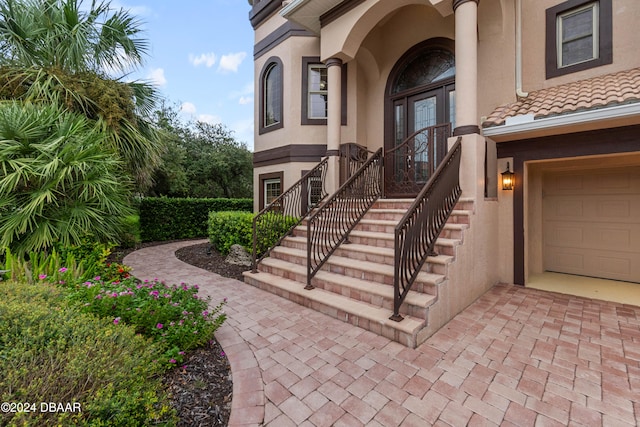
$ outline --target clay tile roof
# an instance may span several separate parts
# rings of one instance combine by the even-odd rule
[[[490,114],[482,124],[483,128],[503,125],[508,117],[532,114],[537,119],[624,104],[640,102],[640,68],[633,69],[583,80],[545,89],[530,92],[528,97],[513,103],[498,107]]]

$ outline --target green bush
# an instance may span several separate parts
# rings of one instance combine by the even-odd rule
[[[283,215],[277,212],[270,212],[258,218],[256,226],[257,243],[256,241],[258,257],[260,256],[277,243],[279,239],[283,237],[299,220],[299,218]]]
[[[238,211],[251,212],[253,208],[253,199],[204,199],[182,198],[143,198],[140,205],[140,225],[142,241],[161,241],[174,239],[206,237],[207,233],[209,212],[222,211]]]
[[[211,212],[209,215],[209,222],[208,227],[209,235],[209,239],[214,248],[222,254],[227,255],[232,245],[237,244],[242,245],[247,251],[252,252],[252,225],[254,216],[252,213],[236,212]]]
[[[134,329],[123,324],[114,325],[112,319],[102,319],[83,313],[66,303],[66,297],[62,289],[40,283],[35,285],[12,282],[0,282],[0,365],[0,402],[33,402],[37,404],[36,412],[0,413],[0,425],[102,425],[172,425],[176,423],[176,417],[163,392],[159,376],[164,367],[156,361],[159,357],[158,347],[149,340],[137,334]],[[81,412],[40,412],[40,402],[80,403]]]
[[[209,216],[209,239],[212,244],[221,254],[226,255],[233,244],[240,244],[250,253],[253,249],[253,214],[236,212],[211,212]],[[257,250],[258,256],[262,255],[268,248],[272,246],[289,231],[291,227],[297,223],[299,219],[295,217],[285,216],[278,213],[270,213],[260,216],[257,225]]]
[[[132,278],[128,278],[121,281],[104,282],[99,277],[74,286],[69,298],[80,305],[84,311],[109,319],[116,324],[124,323],[135,328],[136,332],[153,339],[162,353],[159,359],[161,364],[171,367],[182,362],[185,351],[194,349],[204,344],[213,338],[214,333],[227,317],[222,311],[224,301],[213,308],[209,308],[210,298],[199,297],[197,285],[190,286],[186,284],[168,285],[158,281],[145,281],[141,283]]]

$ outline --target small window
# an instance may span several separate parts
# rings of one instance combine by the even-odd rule
[[[611,63],[612,59],[612,37],[611,0],[588,1],[584,0],[570,0],[547,10],[547,58],[546,62],[547,70],[547,78],[554,77]]]
[[[260,121],[259,132],[260,134],[274,130],[279,129],[283,127],[283,83],[282,62],[277,58],[270,58],[267,62],[261,74],[260,85]]]
[[[558,53],[557,64],[558,68],[564,67],[599,58],[598,33],[598,3],[594,2],[576,10],[572,10],[557,17],[557,32],[558,38],[557,55]]]
[[[272,204],[274,200],[281,195],[281,182],[280,178],[273,178],[264,180],[264,187],[265,201],[266,205]]]
[[[283,176],[284,178],[283,172],[272,172],[274,173],[259,174],[259,193],[258,198],[260,211],[272,203],[282,194]]]

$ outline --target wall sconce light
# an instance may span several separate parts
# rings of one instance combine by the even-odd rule
[[[503,190],[513,190],[514,186],[514,173],[510,171],[510,166],[508,161],[507,165],[507,169],[502,173],[501,172],[502,178],[502,186]]]

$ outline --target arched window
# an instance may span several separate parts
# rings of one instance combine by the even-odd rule
[[[281,60],[276,57],[272,57],[266,63],[262,71],[260,81],[260,119],[259,133],[262,134],[283,127],[283,68]]]

